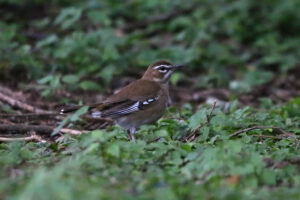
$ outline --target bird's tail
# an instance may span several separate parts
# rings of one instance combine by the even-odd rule
[[[69,106],[71,107],[66,107],[61,109],[60,112],[60,114],[64,114],[76,111],[82,107],[83,106]]]
[[[64,114],[76,111],[82,107],[84,106],[75,105],[73,106],[71,106],[63,108],[60,110],[60,114]],[[89,111],[97,107],[102,105],[102,103],[98,104],[100,103],[97,104],[89,105]]]

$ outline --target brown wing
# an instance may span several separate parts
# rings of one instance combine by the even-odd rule
[[[145,109],[149,105],[157,100],[159,95],[160,87],[157,83],[150,81],[141,79],[134,82],[123,88],[117,93],[109,97],[103,102],[89,105],[89,109],[90,109],[93,117],[97,118],[106,117],[115,118]],[[61,109],[61,113],[74,112],[82,106],[74,106],[65,109]]]
[[[107,98],[104,102],[105,103],[120,101],[125,100],[140,101],[144,101],[150,98],[153,98],[159,95],[160,87],[158,83],[151,81],[141,79],[136,81],[135,81],[123,88],[117,93]]]
[[[145,80],[138,80],[121,89],[122,90],[106,99],[104,102],[99,105],[92,106],[92,116],[96,118],[105,117],[115,118],[145,109],[149,105],[157,100],[159,95],[160,87],[157,83]]]

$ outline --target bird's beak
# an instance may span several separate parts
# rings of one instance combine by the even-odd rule
[[[173,65],[172,68],[175,69],[181,68],[185,66],[181,65]]]

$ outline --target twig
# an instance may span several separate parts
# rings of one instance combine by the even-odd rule
[[[187,136],[181,139],[181,141],[188,142],[189,142],[193,141],[196,137],[197,131],[202,127],[208,124],[209,124],[212,114],[216,106],[216,102],[214,102],[211,109],[209,113],[206,117],[207,118],[205,123],[201,124],[195,129]]]
[[[0,124],[14,124],[14,123],[6,119],[0,118]]]
[[[296,136],[292,134],[292,135],[283,134],[277,135],[261,135],[255,134],[250,136],[261,138],[271,138],[280,140],[284,138],[290,138],[297,139],[297,138]]]
[[[81,134],[89,132],[90,131],[84,130],[80,130],[68,129],[64,128],[59,131],[62,133],[67,133],[73,135],[81,135]],[[55,142],[57,142],[62,141],[65,137],[65,135],[62,135],[56,139],[55,138]]]
[[[43,135],[50,136],[53,131],[55,128],[55,127],[43,125],[28,125],[20,124],[6,125],[0,124],[0,135],[3,134],[18,134],[32,132],[32,131],[39,135]],[[60,132],[63,133],[69,133],[73,135],[79,135],[89,131],[83,130],[65,129],[61,129]]]
[[[271,167],[276,169],[286,167],[284,166],[291,165],[298,165],[299,167],[300,163],[300,159],[296,158],[285,159],[279,162],[277,162],[273,159],[268,157],[264,158],[263,157],[263,161],[266,163],[266,167],[271,168]]]
[[[36,108],[32,106],[15,99],[9,96],[2,93],[0,93],[0,101],[3,101],[9,104],[14,107],[17,107],[23,110],[30,111],[28,112],[41,113],[50,113],[50,112],[37,108]]]
[[[276,139],[283,138],[280,136],[266,135],[262,135],[254,134],[250,136],[261,138],[272,138]]]
[[[62,120],[63,118],[64,117],[59,114],[51,113],[39,114],[41,113],[31,113],[27,114],[28,113],[24,114],[0,114],[0,119],[9,119],[11,121],[18,122],[26,120],[26,121],[29,120]]]
[[[10,96],[16,99],[19,99],[23,97],[24,96],[20,93],[22,92],[13,92],[10,88],[0,85],[0,93]]]
[[[62,133],[68,133],[72,135],[80,135],[84,133],[90,132],[91,131],[84,130],[80,130],[70,129],[64,128],[59,131]]]
[[[33,131],[40,135],[50,135],[55,127],[52,127],[44,125],[32,125],[18,124],[8,125],[4,124],[0,124],[0,134],[18,134],[25,133],[25,134],[29,132]]]
[[[276,139],[291,138],[297,140],[297,138],[295,134],[288,132],[283,129],[279,127],[269,126],[254,126],[245,129],[239,130],[230,135],[229,138],[236,137],[234,136],[238,136],[242,133],[245,133],[251,131],[251,130],[260,129],[272,129],[280,133],[281,134],[277,136],[267,135],[258,135],[256,134],[251,136],[263,138],[272,138]]]
[[[37,141],[42,143],[46,143],[47,141],[43,139],[42,138],[41,136],[37,135],[34,133],[33,132],[30,136],[26,137],[13,137],[15,138],[7,137],[0,137],[0,141],[2,142],[6,142],[21,141],[33,141],[31,140]]]
[[[59,114],[58,112],[56,113],[35,113],[17,114],[0,114],[0,121],[3,120],[8,120],[14,122],[19,122],[31,120],[39,121],[42,120],[50,120],[59,121],[63,119],[65,115]],[[95,128],[102,128],[102,124],[107,125],[110,123],[113,123],[113,121],[109,119],[104,118],[98,119],[93,118],[88,116],[82,116],[83,119],[87,121],[93,121],[97,124],[100,124]]]
[[[271,126],[252,126],[254,127],[250,127],[245,129],[239,130],[230,135],[229,138],[230,138],[240,135],[241,133],[248,132],[252,130],[259,129],[273,129],[277,131],[282,134],[280,135],[283,137],[291,137],[295,138],[295,134],[288,132],[283,129],[279,127]]]

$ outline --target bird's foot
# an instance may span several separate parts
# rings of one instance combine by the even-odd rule
[[[134,136],[135,132],[135,128],[130,128],[132,129],[129,129],[127,133],[128,135],[129,140],[133,141],[134,143],[135,141],[135,137]]]

